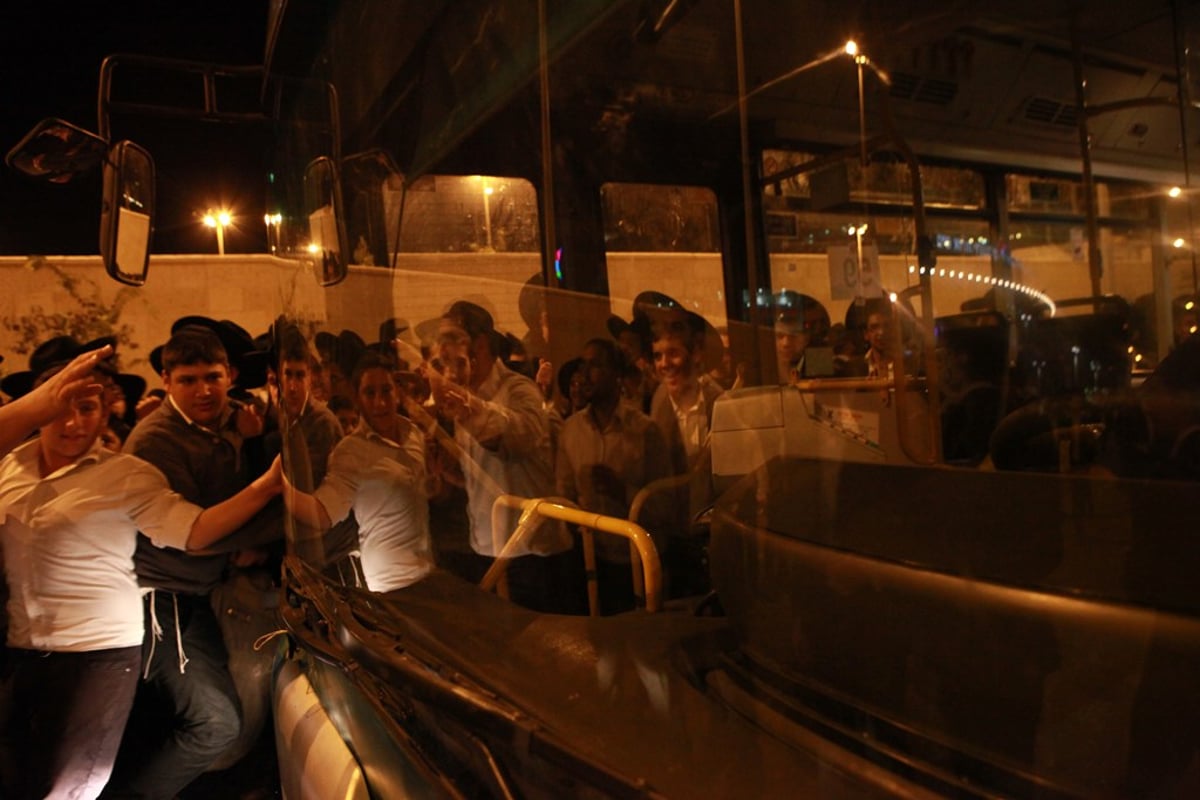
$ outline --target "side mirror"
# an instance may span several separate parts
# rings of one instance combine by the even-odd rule
[[[99,136],[63,120],[50,117],[41,121],[7,153],[5,160],[10,167],[31,177],[55,183],[67,183],[78,175],[91,170],[103,162],[107,153],[107,143]]]
[[[100,231],[100,249],[105,269],[109,276],[122,283],[140,287],[146,280],[152,235],[155,200],[155,173],[153,160],[145,149],[126,139],[113,146],[105,163]]]
[[[340,182],[336,163],[329,157],[321,156],[309,163],[305,170],[304,181],[305,210],[309,223],[310,243],[307,250],[316,261],[318,280],[323,287],[339,283],[346,277],[349,254]]]

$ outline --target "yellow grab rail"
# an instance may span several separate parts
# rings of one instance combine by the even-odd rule
[[[648,612],[658,612],[661,608],[662,567],[657,550],[649,534],[640,526],[630,521],[587,511],[545,498],[524,498],[512,495],[499,495],[493,504],[492,517],[493,531],[498,530],[501,523],[501,508],[518,509],[522,512],[516,528],[480,582],[480,587],[487,591],[493,590],[500,581],[508,558],[532,536],[542,518],[555,519],[577,525],[583,529],[585,565],[588,572],[589,609],[593,616],[598,615],[594,546],[592,531],[614,534],[628,539],[637,557],[633,569],[640,560],[641,574],[634,577],[636,587],[640,576],[645,592],[645,607]]]
[[[689,471],[682,473],[654,480],[644,486],[636,493],[630,506],[629,515],[629,520],[638,525],[639,518],[645,505],[653,495],[663,492],[687,486],[693,477]]]

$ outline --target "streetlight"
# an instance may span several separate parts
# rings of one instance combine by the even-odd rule
[[[280,228],[283,216],[279,213],[267,214],[263,216],[267,232],[269,251],[273,254],[277,254],[280,242]]]
[[[231,224],[232,218],[231,214],[226,210],[221,210],[214,212],[209,210],[203,218],[203,223],[210,228],[215,228],[216,232],[218,247],[218,254],[224,256],[224,240],[223,233],[225,228]]]
[[[487,185],[485,179],[483,189],[483,195],[484,215],[486,239],[486,252],[494,252],[490,213],[490,199],[494,192],[493,187]]]

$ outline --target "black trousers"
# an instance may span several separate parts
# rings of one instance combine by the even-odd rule
[[[165,727],[147,740],[125,741],[116,775],[106,798],[173,798],[204,772],[239,736],[242,724],[241,707],[235,685],[227,667],[228,657],[219,626],[207,596],[182,595],[160,590],[146,597],[146,655],[147,685],[139,696],[135,714],[144,737],[147,717],[165,721]],[[150,602],[162,631],[161,640],[153,640]],[[159,708],[143,708],[146,702],[161,704]],[[186,660],[181,672],[180,644]]]
[[[96,798],[110,777],[136,691],[142,656],[140,646],[84,652],[49,652],[9,649],[9,672],[0,724],[0,768],[4,774],[0,792],[6,798]]]

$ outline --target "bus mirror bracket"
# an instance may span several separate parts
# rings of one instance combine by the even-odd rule
[[[6,154],[5,161],[8,166],[30,177],[54,183],[65,184],[81,174],[91,171],[105,160],[108,148],[105,140],[99,136],[64,120],[56,118],[48,118],[40,121]]]
[[[155,201],[155,172],[153,159],[147,150],[126,139],[113,145],[105,162],[100,227],[100,250],[107,275],[120,282],[133,286],[144,285],[147,275],[152,233]]]

